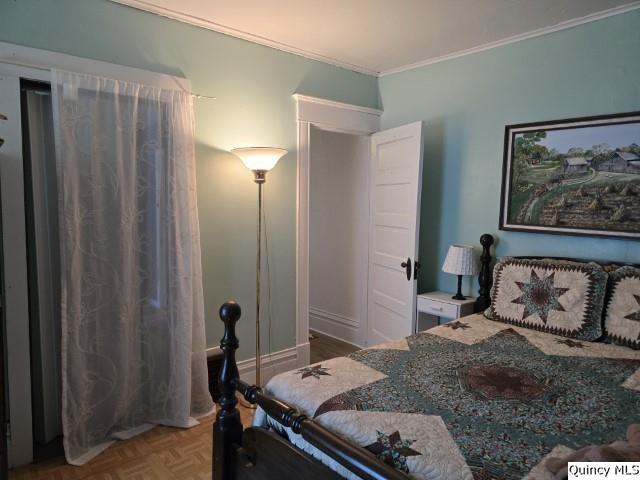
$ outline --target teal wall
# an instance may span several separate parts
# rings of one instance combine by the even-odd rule
[[[459,242],[477,245],[479,236],[486,231],[497,236],[497,255],[553,255],[632,262],[640,262],[640,241],[631,241],[498,231],[504,126],[511,124],[640,110],[640,11],[636,10],[570,29],[381,78],[379,84],[383,109],[382,124],[386,128],[418,120],[424,120],[426,133],[421,222],[420,258],[424,267],[419,283],[419,290],[455,289],[455,280],[440,270],[448,245]],[[470,292],[471,282],[467,280],[466,287]]]
[[[295,345],[295,232],[296,146],[295,107],[291,95],[295,92],[377,108],[380,95],[384,109],[382,120],[385,128],[417,120],[425,120],[426,135],[420,254],[423,265],[419,289],[454,289],[454,280],[439,271],[449,243],[461,242],[476,244],[480,234],[488,231],[498,237],[497,254],[555,255],[640,262],[640,242],[497,231],[504,126],[508,124],[640,110],[640,10],[484,52],[377,79],[101,0],[0,0],[0,40],[190,78],[194,92],[218,97],[215,101],[195,100],[198,188],[208,345],[216,345],[222,332],[216,309],[225,299],[236,298],[244,308],[244,320],[240,321],[241,358],[252,357],[254,305],[255,186],[240,161],[226,152],[235,146],[264,145],[286,147],[290,152],[269,175],[266,190],[271,277],[272,351]],[[265,322],[262,338],[270,336]]]
[[[197,181],[203,261],[204,287],[208,345],[217,345],[223,329],[217,315],[218,306],[227,299],[237,299],[243,308],[243,317],[238,328],[241,341],[240,358],[252,357],[254,304],[256,188],[251,175],[236,158],[227,153],[232,147],[262,145],[283,147],[290,151],[269,175],[265,191],[271,275],[272,351],[295,345],[295,278],[296,138],[295,105],[291,95],[296,92],[375,108],[378,103],[377,79],[143,12],[102,0],[0,0],[0,40],[185,77],[191,80],[194,92],[218,97],[216,101],[196,100]],[[265,322],[262,336],[267,352],[269,332]]]

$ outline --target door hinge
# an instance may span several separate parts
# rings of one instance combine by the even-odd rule
[[[11,437],[11,426],[10,422],[6,422],[5,429],[5,435],[7,439],[10,439]]]
[[[0,120],[6,121],[8,120],[7,116],[1,113],[0,114]],[[2,138],[0,138],[0,148],[5,142],[6,141]]]

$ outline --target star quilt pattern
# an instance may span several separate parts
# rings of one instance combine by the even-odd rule
[[[291,404],[329,429],[370,451],[383,461],[414,478],[435,480],[512,479],[546,480],[546,470],[539,465],[554,451],[569,451],[591,444],[605,444],[623,438],[628,424],[640,422],[640,352],[614,345],[577,340],[488,320],[480,315],[473,315],[409,337],[274,377],[266,387],[268,392]],[[270,426],[288,437],[291,442],[315,456],[346,478],[357,478],[293,433],[258,411],[255,420],[256,425]]]
[[[617,344],[626,345],[635,349],[640,349],[640,268],[625,266],[618,269],[611,273],[612,291],[606,312],[604,327],[607,341]]]
[[[492,304],[484,313],[489,319],[577,339],[590,341],[598,339],[603,335],[602,316],[608,275],[601,266],[593,263],[582,263],[545,259],[523,259],[506,257],[496,264],[494,271],[495,281],[491,291]]]

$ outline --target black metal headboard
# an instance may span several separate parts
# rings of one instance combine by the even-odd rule
[[[475,312],[482,312],[488,308],[491,304],[490,293],[493,281],[492,259],[491,252],[491,247],[495,241],[491,234],[485,233],[480,238],[480,242],[482,246],[483,250],[480,258],[481,266],[478,278],[479,286],[479,295],[476,300],[474,306]]]

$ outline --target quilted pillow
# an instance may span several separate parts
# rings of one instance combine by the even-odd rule
[[[582,263],[548,259],[520,259],[505,257],[494,267],[494,282],[491,292],[491,306],[485,311],[485,316],[490,319],[514,325],[587,341],[592,341],[602,337],[602,318],[604,299],[608,275],[601,266],[594,263]]]
[[[606,336],[604,340],[613,343],[628,346],[635,349],[640,349],[640,268],[625,266],[618,269],[611,273],[611,294],[606,311],[604,327]]]

